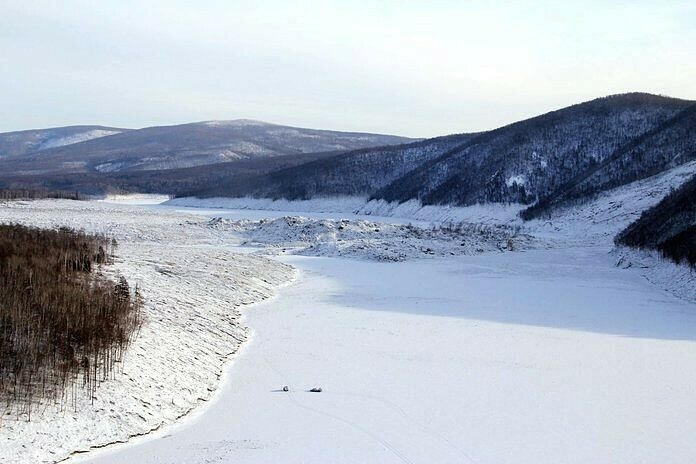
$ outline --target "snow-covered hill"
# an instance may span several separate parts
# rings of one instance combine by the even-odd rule
[[[427,204],[446,204],[467,205],[479,202],[513,202],[530,203],[547,196],[588,172],[595,173],[595,167],[604,165],[605,160],[616,159],[641,142],[651,144],[650,149],[644,150],[643,160],[634,156],[625,164],[608,165],[604,178],[598,176],[586,189],[587,194],[624,184],[696,158],[696,142],[685,144],[683,135],[694,139],[694,102],[644,94],[625,94],[596,99],[503,127],[480,135],[462,147],[421,166],[375,193],[374,197],[392,201],[404,201],[416,198]],[[683,127],[672,136],[660,137],[676,125]],[[623,177],[616,171],[627,170],[636,175]],[[606,177],[612,177],[614,182],[605,182]]]
[[[460,206],[490,202],[536,204],[524,218],[532,218],[564,203],[586,201],[596,193],[651,176],[696,159],[696,102],[640,93],[604,97],[575,105],[483,133],[453,135],[392,147],[354,151],[270,172],[240,177],[178,193],[208,197],[246,197],[299,200],[336,196],[363,196],[388,202],[418,201],[422,204]]]
[[[52,148],[70,145],[98,138],[117,134],[126,131],[126,129],[98,126],[70,126],[66,127],[0,133],[0,158],[8,156],[19,156],[41,151]]]
[[[100,172],[107,173],[128,170],[163,170],[196,166],[237,160],[320,152],[336,152],[367,147],[397,144],[413,141],[407,138],[387,135],[307,129],[246,120],[210,121],[170,126],[150,127],[122,132],[107,138],[99,138],[63,146],[45,147],[39,153],[21,156],[9,156],[0,161],[0,167],[29,175],[62,174],[74,172]]]

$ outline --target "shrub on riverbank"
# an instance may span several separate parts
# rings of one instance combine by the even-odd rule
[[[102,235],[92,235],[66,228],[51,230],[14,225],[0,225],[0,395],[6,410],[30,416],[33,405],[64,401],[72,392],[72,399],[80,387],[92,396],[99,382],[111,376],[115,365],[141,324],[141,300],[137,287],[133,293],[124,277],[116,283],[97,271],[98,265],[110,263],[116,242]]]

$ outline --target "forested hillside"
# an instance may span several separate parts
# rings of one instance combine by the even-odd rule
[[[239,197],[244,196],[297,199],[342,195],[354,195],[399,202],[417,199],[426,204],[466,205],[489,202],[513,202],[533,205],[523,214],[525,218],[535,217],[569,201],[583,201],[598,192],[650,176],[696,158],[696,106],[690,101],[639,93],[632,93],[601,98],[568,107],[484,133],[455,135],[396,146],[357,150],[290,167],[249,176],[238,176],[229,182],[224,179],[178,194],[204,197],[221,196]]]
[[[0,159],[0,171],[26,175],[69,174],[79,172],[94,172],[107,173],[140,170],[165,170],[257,158],[283,156],[308,153],[333,151],[337,152],[380,145],[398,144],[413,141],[409,138],[388,135],[308,129],[285,126],[250,120],[234,120],[230,121],[210,121],[170,126],[150,127],[122,132],[106,137],[95,138],[67,145],[59,145],[19,156],[7,156]]]
[[[600,163],[595,164],[540,200],[522,213],[522,218],[529,219],[549,213],[554,207],[587,198],[599,192],[645,178],[687,162],[696,159],[696,105],[692,105],[648,132],[630,141]]]
[[[355,150],[261,175],[240,177],[229,183],[219,182],[207,185],[203,188],[183,193],[202,197],[213,196],[243,196],[249,194],[260,197],[303,199],[319,196],[348,195],[359,195],[366,196],[427,161],[434,158],[471,139],[475,134],[461,134],[435,138],[413,143]]]
[[[629,226],[616,237],[615,243],[640,248],[648,248],[660,250],[665,256],[677,262],[686,262],[696,267],[696,176],[668,195],[657,205],[643,213],[640,218]]]
[[[392,201],[403,201],[416,198],[427,204],[449,204],[466,205],[478,202],[513,202],[530,203],[549,194],[580,174],[603,162],[631,141],[656,128],[690,106],[693,102],[645,94],[627,94],[602,98],[569,107],[485,133],[471,140],[459,149],[445,154],[427,163],[375,193],[374,197]]]

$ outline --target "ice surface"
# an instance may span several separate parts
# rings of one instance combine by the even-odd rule
[[[295,256],[283,259],[301,271],[295,283],[281,290],[278,298],[245,311],[245,323],[254,329],[249,345],[230,367],[220,395],[199,415],[131,445],[98,452],[90,462],[103,464],[235,462],[242,463],[296,462],[311,463],[582,463],[691,462],[696,455],[692,418],[696,412],[693,384],[696,380],[696,313],[693,305],[668,295],[639,276],[616,267],[607,249],[575,248],[418,260],[397,263]],[[307,393],[313,386],[322,386],[323,393]]]

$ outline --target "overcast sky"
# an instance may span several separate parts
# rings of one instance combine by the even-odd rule
[[[126,127],[173,124],[202,120],[248,118],[305,127],[389,133],[418,137],[488,129],[597,96],[638,90],[696,100],[696,1],[543,2],[389,1],[362,2],[222,1],[28,1],[0,0],[0,131],[78,124],[99,124]]]

